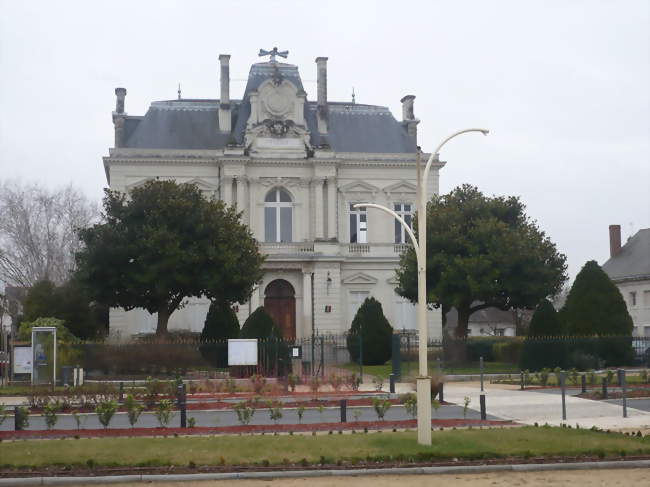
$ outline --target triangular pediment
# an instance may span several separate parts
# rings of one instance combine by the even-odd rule
[[[380,191],[380,188],[368,183],[361,180],[357,180],[347,184],[340,187],[340,191],[343,193],[376,193]]]
[[[187,184],[193,184],[197,186],[200,190],[205,191],[213,191],[217,189],[217,186],[214,185],[202,179],[198,178],[194,178],[187,181],[183,181],[182,183]]]
[[[363,284],[370,285],[375,284],[379,281],[372,276],[361,272],[352,275],[342,280],[343,284]]]
[[[126,185],[127,192],[128,191],[137,188],[144,185],[146,182],[151,181],[157,179],[153,177],[149,177],[147,178],[143,178],[141,179]]]
[[[388,194],[415,194],[417,189],[416,185],[404,180],[401,180],[384,188],[384,192]]]
[[[386,280],[387,283],[394,286],[396,286],[400,283],[395,275],[390,278]]]

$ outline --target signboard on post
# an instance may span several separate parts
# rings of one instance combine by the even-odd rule
[[[54,386],[56,383],[56,353],[57,349],[56,338],[56,327],[33,327],[32,332],[32,385],[50,385]]]
[[[258,339],[228,339],[228,366],[256,366],[258,363]]]
[[[32,347],[24,346],[15,346],[13,349],[13,374],[32,374]]]

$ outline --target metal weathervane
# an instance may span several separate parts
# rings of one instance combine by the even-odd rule
[[[271,51],[263,50],[265,49],[260,49],[258,56],[270,56],[269,62],[273,63],[277,62],[276,57],[277,56],[279,56],[286,59],[289,53],[290,52],[286,50],[284,51],[278,51],[278,47],[274,47]]]

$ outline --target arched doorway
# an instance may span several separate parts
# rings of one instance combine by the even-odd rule
[[[293,287],[288,281],[281,279],[277,279],[268,284],[265,290],[265,294],[264,307],[269,314],[278,326],[284,339],[294,339],[296,335],[296,320],[295,291]]]

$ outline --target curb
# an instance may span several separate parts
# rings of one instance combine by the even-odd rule
[[[319,477],[377,475],[428,475],[474,473],[507,472],[528,472],[558,470],[569,471],[603,469],[650,468],[650,460],[613,461],[570,463],[532,464],[459,466],[425,467],[406,467],[367,469],[335,470],[307,470],[264,472],[242,472],[186,474],[152,475],[130,475],[87,477],[42,477],[20,478],[0,478],[0,486],[68,485],[81,484],[115,484],[131,482],[173,482],[219,480],[291,478],[312,478]]]

